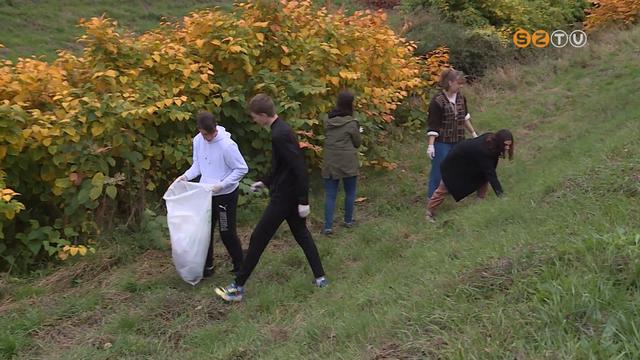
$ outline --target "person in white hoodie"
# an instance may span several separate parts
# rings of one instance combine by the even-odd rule
[[[243,261],[242,247],[236,232],[236,213],[239,182],[248,173],[248,167],[236,144],[231,138],[231,134],[223,127],[218,125],[214,116],[209,112],[204,111],[197,114],[196,119],[199,132],[193,139],[193,162],[191,167],[175,181],[188,181],[200,176],[200,183],[207,184],[212,193],[212,219],[211,240],[208,251],[203,275],[207,277],[213,275],[213,242],[215,225],[219,220],[219,232],[223,243],[231,257],[233,267],[231,271],[235,274],[239,271]]]

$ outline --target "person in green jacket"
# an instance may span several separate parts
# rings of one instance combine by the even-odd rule
[[[358,122],[353,116],[353,109],[354,95],[345,89],[338,94],[336,107],[324,116],[323,120],[325,129],[324,158],[322,170],[322,175],[324,179],[325,195],[325,223],[322,233],[329,236],[332,232],[334,209],[340,180],[342,180],[345,192],[344,217],[344,226],[351,227],[354,223],[353,215],[356,192],[357,177],[359,173],[359,162],[357,149],[361,144],[360,128]]]

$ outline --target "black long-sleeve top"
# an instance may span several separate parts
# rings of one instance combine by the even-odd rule
[[[263,177],[262,181],[269,189],[271,198],[280,197],[291,198],[293,195],[300,205],[308,205],[308,177],[306,164],[303,152],[300,148],[298,139],[292,129],[286,122],[278,118],[271,124],[272,150],[272,164],[270,173]]]

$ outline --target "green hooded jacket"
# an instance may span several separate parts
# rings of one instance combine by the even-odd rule
[[[324,154],[322,172],[322,177],[327,178],[338,179],[355,176],[359,175],[359,162],[357,149],[362,142],[359,130],[359,125],[356,119],[352,116],[338,116],[330,118],[324,113],[323,120],[325,131],[325,140],[323,152]]]

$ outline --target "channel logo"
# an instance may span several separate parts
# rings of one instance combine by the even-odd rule
[[[518,29],[513,35],[513,42],[516,47],[522,49],[531,46],[537,48],[545,48],[551,46],[558,48],[563,48],[569,45],[575,48],[581,48],[587,45],[587,34],[581,30],[573,30],[570,34],[563,30],[554,30],[551,34],[544,30],[537,30],[532,33],[524,29]]]

